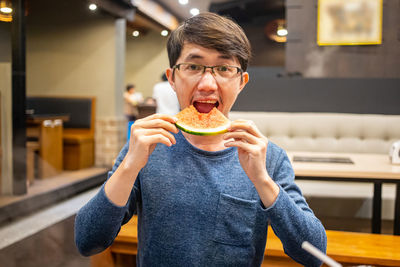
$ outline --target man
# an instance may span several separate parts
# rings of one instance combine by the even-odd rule
[[[165,73],[163,73],[162,78],[162,82],[156,83],[153,89],[153,98],[156,102],[156,113],[172,115],[176,115],[179,111],[180,108],[178,100],[175,91],[174,91],[169,83]]]
[[[175,125],[176,119],[170,115],[156,114],[136,121],[132,127],[131,140],[122,150],[108,180],[95,197],[81,209],[76,218],[76,244],[82,254],[89,255],[99,252],[112,244],[122,224],[126,223],[134,213],[138,214],[138,244],[137,266],[258,266],[262,263],[266,241],[268,222],[283,243],[286,253],[295,260],[307,266],[318,266],[322,263],[301,249],[302,242],[307,241],[322,250],[326,251],[326,235],[323,226],[310,209],[294,182],[294,174],[289,160],[285,152],[267,139],[251,121],[239,120],[232,122],[226,134],[205,137],[179,132]],[[216,106],[227,117],[238,95],[250,79],[246,70],[251,51],[249,43],[241,28],[230,20],[212,13],[203,13],[187,20],[170,36],[167,47],[171,67],[166,71],[170,84],[175,91],[182,109],[193,104],[199,112],[207,112]]]

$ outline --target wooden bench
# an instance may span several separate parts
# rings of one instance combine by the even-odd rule
[[[400,236],[362,233],[335,231],[327,230],[328,245],[326,254],[335,260],[345,265],[349,264],[354,265],[358,264],[386,266],[400,266],[400,251],[398,247],[400,243]],[[114,266],[132,266],[135,260],[131,258],[137,254],[137,218],[133,217],[127,224],[122,227],[112,246],[100,254],[91,257],[91,267]],[[286,255],[283,250],[282,243],[269,227],[268,232],[268,236],[264,259],[262,266],[272,266],[276,267],[283,266],[302,266],[295,262]],[[130,258],[125,256],[130,255]]]
[[[69,120],[64,123],[63,134],[63,165],[65,170],[75,170],[89,167],[94,165],[94,141],[95,127],[96,99],[93,97],[68,97],[50,96],[31,96],[27,98],[27,109],[31,111],[34,114],[64,114],[69,116]]]

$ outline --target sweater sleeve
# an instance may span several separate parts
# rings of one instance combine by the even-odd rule
[[[320,266],[322,262],[301,248],[302,242],[307,241],[325,253],[327,244],[326,232],[321,222],[317,219],[304,198],[299,188],[294,182],[294,172],[288,157],[282,149],[276,164],[276,168],[273,172],[273,178],[280,188],[280,191],[276,200],[272,206],[266,209],[272,228],[283,244],[284,250],[286,254],[296,261],[306,266]]]
[[[75,243],[80,253],[85,256],[89,256],[101,252],[111,245],[118,234],[122,224],[127,223],[136,211],[136,203],[139,195],[138,184],[138,180],[137,180],[132,190],[129,200],[125,206],[118,206],[111,202],[106,195],[104,189],[104,184],[93,198],[78,211],[75,220]],[[108,178],[112,175],[122,161],[126,154],[127,150],[127,144],[120,153],[113,168],[109,173]]]

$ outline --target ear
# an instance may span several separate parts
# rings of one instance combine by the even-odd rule
[[[174,78],[173,75],[173,69],[171,68],[166,69],[166,72],[165,72],[168,79],[168,81],[173,89],[175,91],[176,91],[175,88]]]
[[[241,83],[239,89],[239,91],[243,91],[242,90],[248,82],[249,80],[249,76],[248,72],[244,72],[242,75]]]

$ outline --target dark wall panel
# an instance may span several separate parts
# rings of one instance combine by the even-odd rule
[[[380,79],[376,78],[364,79],[327,78],[323,79],[279,77],[275,75],[271,75],[271,71],[264,68],[249,68],[250,81],[238,98],[232,110],[249,111],[299,112],[327,112],[373,114],[400,114],[400,79]]]

